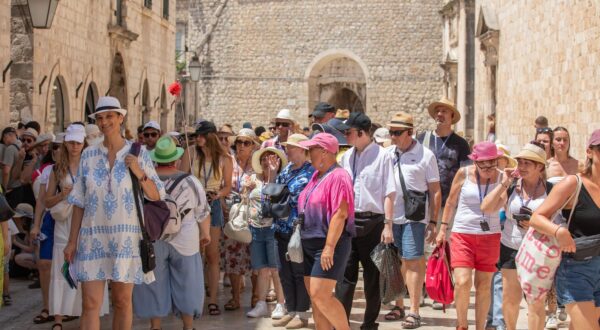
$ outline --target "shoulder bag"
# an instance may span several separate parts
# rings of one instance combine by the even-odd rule
[[[400,181],[403,194],[405,214],[405,219],[413,221],[421,221],[425,219],[426,213],[427,193],[413,190],[407,190],[403,176],[401,168],[400,155],[397,155],[397,160],[399,176]]]
[[[230,212],[230,221],[228,221],[224,227],[224,234],[228,237],[242,243],[249,244],[252,240],[252,235],[250,231],[249,226],[248,220],[250,215],[250,204],[248,198],[244,197],[241,202],[233,205]]]

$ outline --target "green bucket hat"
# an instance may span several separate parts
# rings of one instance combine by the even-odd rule
[[[150,158],[157,163],[169,163],[178,160],[182,156],[184,152],[183,148],[177,147],[172,137],[168,136],[163,136],[158,140],[154,149],[150,151]]]

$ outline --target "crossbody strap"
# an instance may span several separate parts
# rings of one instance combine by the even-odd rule
[[[582,179],[578,176],[580,175],[575,175],[577,180],[577,187],[574,194],[567,200],[561,209],[563,208],[572,200],[573,202],[567,223],[567,230],[571,221],[574,211],[578,202],[580,192],[583,184]]]
[[[399,153],[397,153],[397,161],[399,177],[400,182],[403,193],[403,198],[406,205],[407,201],[408,195],[407,191],[406,186],[401,169],[401,163],[400,165],[401,157]]]
[[[166,191],[166,193],[170,195],[180,182],[184,180],[186,178],[190,176],[190,174],[188,173],[184,173],[176,177],[176,178]]]

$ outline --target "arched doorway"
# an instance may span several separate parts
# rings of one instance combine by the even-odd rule
[[[50,102],[46,120],[47,120],[47,126],[51,132],[52,131],[56,133],[64,131],[69,121],[68,99],[66,87],[66,84],[62,76],[57,76],[54,81],[52,87],[52,94],[50,98]]]
[[[164,133],[168,128],[168,121],[169,109],[167,105],[167,101],[166,88],[164,84],[163,84],[161,88],[160,109],[160,115],[161,113],[160,122],[161,129]]]
[[[96,103],[98,99],[98,93],[96,85],[93,81],[88,86],[86,94],[85,105],[85,116],[84,121],[86,121],[89,123],[94,123],[94,120],[89,117],[90,114],[93,114],[95,109]]]
[[[312,62],[307,71],[308,94],[309,98],[308,106],[310,112],[318,102],[328,102],[338,109],[345,109],[364,112],[367,110],[367,77],[366,66],[356,55],[349,51],[345,50],[331,50],[321,54]]]
[[[148,81],[149,80],[145,79],[143,85],[141,97],[141,123],[142,125],[147,123],[147,122],[151,120],[151,112],[150,103],[149,86]]]
[[[111,73],[110,84],[109,90],[107,94],[114,97],[118,99],[120,103],[122,108],[127,108],[128,105],[127,100],[128,99],[126,77],[126,73],[123,59],[120,53],[116,53],[114,57],[113,62]]]

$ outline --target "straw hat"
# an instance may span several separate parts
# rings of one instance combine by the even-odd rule
[[[97,114],[112,111],[116,112],[124,116],[127,114],[127,110],[123,109],[120,104],[119,100],[114,97],[108,96],[104,96],[99,98],[94,113],[87,116],[93,120]]]
[[[428,107],[428,111],[431,117],[435,119],[435,112],[436,108],[440,107],[444,107],[451,110],[454,113],[452,121],[452,124],[456,124],[461,118],[460,112],[457,110],[453,102],[445,98],[443,98],[439,101],[431,103]]]
[[[283,146],[293,146],[308,150],[309,149],[305,147],[301,145],[300,146],[300,142],[309,140],[308,137],[303,134],[292,134],[292,135],[288,137],[287,141],[280,144]]]
[[[170,163],[177,160],[182,156],[184,152],[183,148],[177,147],[174,140],[169,136],[164,136],[159,138],[156,144],[155,148],[150,151],[150,158],[157,163]]]
[[[340,119],[348,119],[350,115],[350,111],[346,109],[338,109],[335,115],[335,118]]]
[[[245,139],[249,140],[253,142],[257,145],[259,145],[259,142],[257,141],[257,137],[254,131],[254,130],[247,128],[243,128],[239,130],[237,135],[231,136],[229,137],[229,141],[232,145],[236,140],[241,139]]]
[[[286,166],[288,162],[285,153],[281,150],[274,147],[268,147],[259,150],[254,153],[252,157],[252,167],[256,174],[262,174],[263,172],[260,160],[263,154],[267,152],[272,152],[280,158],[281,162],[281,170]]]
[[[506,159],[508,163],[507,167],[510,168],[516,168],[517,166],[517,161],[512,156],[511,158],[511,153],[507,146],[504,145],[499,143],[496,143],[497,148],[503,153],[503,158],[505,158]]]
[[[544,149],[534,144],[528,143],[521,150],[515,157],[517,159],[525,159],[533,161],[541,164],[546,165],[546,153]]]
[[[265,131],[260,135],[259,140],[262,142],[264,142],[274,137],[273,133],[269,132],[270,131]]]
[[[390,122],[388,123],[388,127],[393,128],[407,128],[409,129],[414,128],[414,121],[413,116],[405,112],[399,112],[394,115],[394,116]]]

